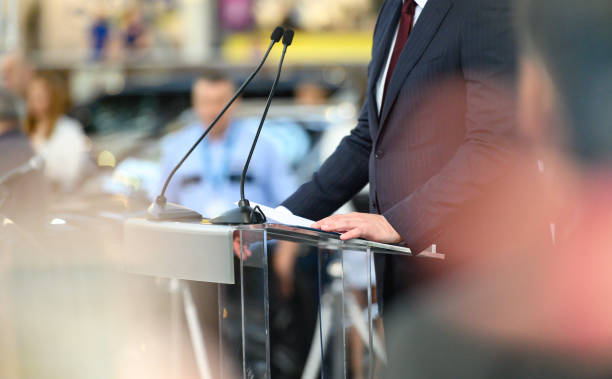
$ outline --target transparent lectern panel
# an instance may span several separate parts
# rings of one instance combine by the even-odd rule
[[[376,280],[372,281],[372,325],[373,365],[372,378],[381,378],[387,362],[387,358],[385,336],[394,335],[394,326],[387,317],[393,302],[397,301],[410,302],[410,289],[414,280],[415,266],[424,260],[441,259],[439,256],[413,257],[408,253],[398,250],[371,248],[372,264],[375,268],[372,273],[385,277],[385,287],[381,293],[376,286]]]
[[[344,378],[346,374],[346,368],[345,363],[347,359],[345,346],[346,342],[344,326],[345,315],[344,310],[345,296],[343,284],[344,273],[343,266],[343,250],[335,245],[322,244],[318,247],[318,278],[319,300],[317,329],[314,333],[318,333],[312,343],[317,346],[319,364],[310,366],[320,368],[320,376],[326,378]]]
[[[269,320],[270,346],[270,372],[272,378],[298,378],[302,377],[315,333],[318,311],[318,257],[317,248],[308,243],[283,240],[268,240],[268,247]],[[320,356],[317,349],[316,357]]]
[[[378,308],[374,251],[381,257],[394,252],[406,255],[406,250],[362,241],[340,242],[336,235],[305,229],[275,225],[239,227],[244,248],[242,259],[236,258],[236,285],[223,285],[220,294],[220,327],[223,331],[221,341],[241,365],[239,377],[304,378],[380,378],[386,360],[385,343],[382,318]]]
[[[227,354],[227,358],[239,363],[240,376],[244,378],[270,378],[269,308],[268,279],[268,242],[265,230],[238,230],[240,246],[235,259],[236,281],[235,285],[223,285],[220,289],[220,327],[222,331],[220,335],[220,343]]]
[[[377,357],[384,353],[384,348],[377,325],[380,321],[376,301],[376,277],[372,255],[368,248],[358,248],[344,249],[343,258],[344,278],[343,282],[344,292],[344,327],[346,339],[346,366],[347,378],[371,378],[377,370],[378,364]]]
[[[232,379],[236,377],[242,377],[242,372],[243,368],[242,361],[243,357],[242,328],[242,314],[240,284],[240,276],[236,274],[236,281],[234,285],[226,284],[218,284],[218,316],[219,344],[218,349],[220,352],[219,373],[218,377],[221,379]],[[235,264],[235,268],[240,267],[236,257]],[[239,268],[235,270],[239,273]]]

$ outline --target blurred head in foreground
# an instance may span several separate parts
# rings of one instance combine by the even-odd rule
[[[612,3],[607,0],[592,0],[579,5],[569,0],[545,0],[533,1],[521,0],[517,19],[522,47],[521,72],[521,124],[525,133],[541,139],[548,138],[560,143],[564,151],[574,160],[588,166],[598,166],[606,162],[612,163]]]
[[[192,89],[192,103],[198,119],[206,129],[213,121],[233,95],[235,91],[235,86],[230,77],[221,72],[205,72],[198,77],[194,83]],[[233,109],[237,104],[235,103],[224,115],[210,132],[210,137],[216,138],[222,136],[229,126],[232,117]]]
[[[545,186],[544,196],[533,195],[532,204],[537,209],[550,209],[537,204],[563,194],[563,210],[555,214],[543,214],[563,237],[557,239],[554,246],[544,249],[539,246],[518,249],[511,254],[497,254],[472,262],[471,266],[419,297],[417,301],[399,308],[386,326],[390,349],[388,377],[518,378],[527,377],[556,378],[608,378],[612,372],[612,304],[609,300],[612,292],[612,62],[612,3],[608,0],[593,0],[579,4],[565,0],[518,0],[517,24],[521,43],[521,67],[519,83],[519,114],[521,133],[539,146],[536,156],[528,159],[535,165],[536,157],[551,163],[555,186]],[[522,222],[526,223],[536,216],[525,211]],[[516,246],[523,246],[522,236],[517,234]],[[516,182],[516,189],[532,183]]]

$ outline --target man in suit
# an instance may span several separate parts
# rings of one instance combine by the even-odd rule
[[[385,243],[403,243],[417,252],[442,240],[463,207],[477,199],[483,188],[503,176],[506,152],[514,130],[513,104],[503,101],[504,84],[512,78],[515,68],[511,0],[386,0],[380,11],[373,37],[372,57],[368,70],[367,94],[357,125],[308,183],[301,187],[282,204],[294,213],[318,221],[313,227],[341,233],[341,239],[362,238]],[[414,270],[414,261],[407,265],[378,258],[376,262],[378,285],[387,299],[406,286],[398,280],[416,274],[419,270],[407,273],[400,270]],[[370,186],[370,212],[327,217],[361,190],[368,182]],[[454,256],[453,244],[443,246],[448,257]],[[446,88],[444,83],[449,83],[448,89],[436,93],[436,88]]]

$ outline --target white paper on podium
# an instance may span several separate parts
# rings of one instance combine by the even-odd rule
[[[253,202],[251,202],[252,207],[258,206],[262,210],[266,217],[268,223],[273,223],[292,226],[297,226],[301,227],[310,228],[314,222],[314,221],[301,217],[295,215],[290,212],[287,208],[280,206],[276,208],[273,208]]]
[[[315,221],[294,215],[290,210],[282,206],[273,208],[253,202],[251,202],[252,207],[259,206],[267,218],[267,223],[281,224],[284,225],[310,228]],[[445,260],[445,255],[437,252],[436,249],[436,245],[434,244],[416,255],[421,257],[425,257]]]

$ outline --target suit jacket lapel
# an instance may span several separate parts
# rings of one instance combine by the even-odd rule
[[[375,125],[371,125],[378,130],[378,118],[379,112],[376,100],[376,85],[379,75],[386,62],[391,43],[399,20],[402,4],[402,0],[386,0],[391,2],[385,14],[380,14],[380,20],[388,20],[383,26],[381,37],[377,41],[372,50],[372,61],[369,74],[367,86],[368,105],[369,121]]]
[[[381,70],[382,70],[387,59],[391,43],[394,36],[397,25],[399,21],[400,13],[402,5],[402,0],[387,0],[393,2],[387,11],[391,15],[381,15],[381,20],[388,17],[389,21],[384,26],[380,40],[382,42],[373,47],[372,55],[373,59],[372,66],[370,70],[370,75],[368,79],[368,88],[374,90]]]
[[[446,15],[452,6],[452,0],[429,0],[422,12],[401,54],[397,65],[392,75],[388,89],[382,107],[379,134],[385,124],[385,122],[404,82],[424,52],[435,35]]]

